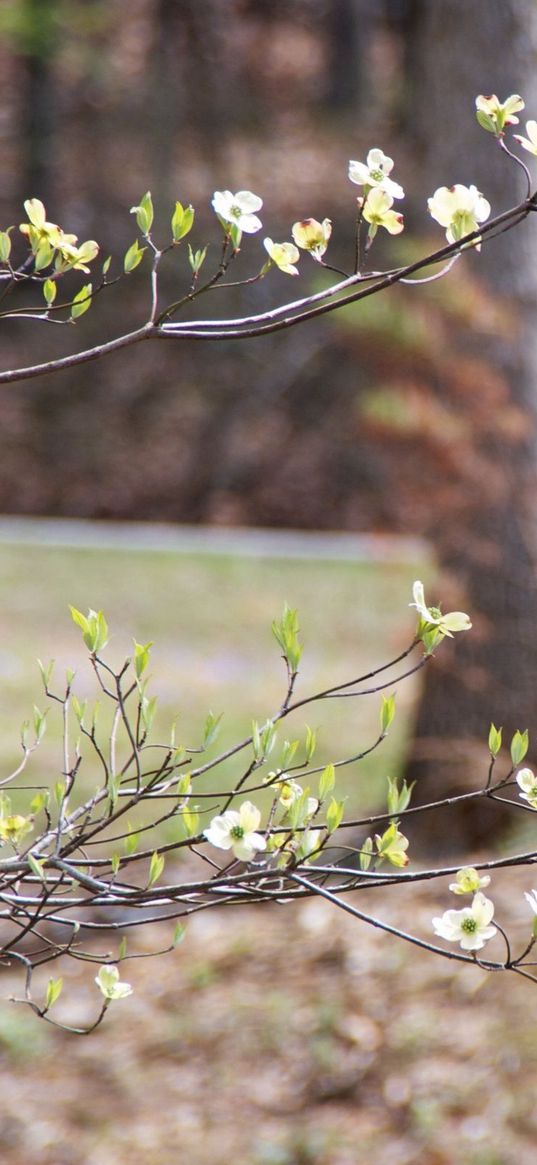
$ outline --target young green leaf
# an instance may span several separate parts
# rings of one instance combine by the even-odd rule
[[[164,869],[165,863],[165,857],[157,852],[153,852],[150,862],[148,887],[152,886],[160,877]]]
[[[8,262],[11,251],[11,240],[8,231],[0,231],[0,262]]]
[[[189,773],[185,771],[179,778],[177,784],[177,796],[180,798],[190,795],[191,791],[192,785]]]
[[[211,712],[209,712],[206,718],[204,730],[203,745],[204,749],[208,748],[216,739],[220,730],[220,724],[222,719],[223,713],[216,716]]]
[[[502,728],[496,728],[494,724],[491,724],[489,733],[488,746],[491,756],[496,757],[501,749],[502,741]]]
[[[193,807],[192,811],[186,804],[182,810],[182,818],[186,835],[189,839],[197,835],[199,828],[199,814]]]
[[[345,801],[338,801],[333,798],[327,810],[327,828],[329,833],[331,834],[337,830],[342,821]]]
[[[175,948],[182,942],[186,933],[186,926],[180,922],[175,926],[174,934],[172,942],[172,946]]]
[[[87,701],[85,700],[81,702],[74,693],[71,697],[71,705],[75,716],[79,724],[82,726],[87,705]]]
[[[335,769],[333,764],[328,764],[320,775],[319,782],[319,801],[323,802],[334,787],[335,783]]]
[[[46,993],[45,1010],[48,1011],[58,999],[62,991],[63,985],[63,979],[60,977],[49,979]]]
[[[409,786],[405,780],[402,781],[401,788],[399,788],[398,781],[388,776],[387,779],[388,783],[387,806],[390,816],[403,812],[409,805],[413,788],[415,784],[415,781]]]
[[[174,242],[178,242],[188,234],[192,228],[195,212],[191,205],[185,208],[177,200],[171,222],[172,233]]]
[[[150,732],[153,722],[157,706],[157,696],[149,697],[143,696],[140,702],[140,716],[146,733]]]
[[[43,293],[47,306],[50,307],[55,301],[57,293],[57,284],[54,280],[46,279],[43,285]]]
[[[147,667],[150,655],[150,650],[153,645],[152,641],[142,645],[138,643],[134,639],[134,646],[135,650],[134,657],[135,674],[139,680]]]
[[[279,761],[279,767],[283,772],[291,765],[299,745],[299,740],[291,741],[284,740]]]
[[[91,306],[92,298],[92,284],[90,283],[83,286],[73,298],[71,305],[71,319],[77,319],[88,311]]]
[[[133,244],[128,249],[124,257],[124,271],[126,274],[130,273],[136,269],[140,263],[143,257],[146,248],[140,246],[138,240],[135,240]]]
[[[395,693],[388,697],[382,695],[382,702],[380,714],[380,726],[382,735],[386,734],[393,720],[395,713]]]
[[[372,859],[373,847],[373,842],[371,837],[367,837],[364,841],[359,852],[359,859],[360,869],[364,871],[368,870]]]
[[[33,797],[30,803],[31,812],[36,815],[43,809],[48,806],[50,794],[48,790],[42,790]]]
[[[281,648],[289,669],[293,675],[297,672],[303,649],[298,639],[299,627],[297,611],[290,608],[285,604],[281,619],[272,623],[272,631]]]
[[[126,856],[131,856],[136,850],[139,842],[140,834],[132,829],[129,822],[128,825],[128,833],[124,840],[124,847]]]
[[[37,706],[34,706],[34,730],[37,744],[41,741],[46,731],[46,720],[47,712],[41,713]]]
[[[207,253],[207,247],[193,251],[190,244],[188,244],[188,248],[189,262],[194,276],[197,276],[205,260]]]
[[[525,758],[529,745],[528,729],[523,732],[516,731],[512,739],[510,749],[512,764],[516,767]]]
[[[150,232],[154,217],[154,213],[151,195],[150,191],[147,191],[142,198],[139,205],[134,206],[130,209],[130,213],[136,215],[136,219],[139,229],[143,235],[147,236]]]
[[[105,647],[108,641],[108,627],[102,611],[96,612],[90,608],[87,617],[71,605],[70,608],[71,616],[73,620],[82,630],[84,643],[92,654],[96,654]]]
[[[41,676],[44,688],[47,690],[49,686],[54,667],[55,661],[52,660],[45,666],[39,658],[37,661]]]
[[[317,745],[317,732],[306,725],[305,746],[305,764],[310,763],[316,751]]]
[[[110,800],[112,811],[115,808],[119,795],[121,783],[121,773],[114,774],[109,773],[107,785],[107,789]]]

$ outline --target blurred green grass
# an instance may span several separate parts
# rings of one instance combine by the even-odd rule
[[[80,698],[94,698],[95,685],[78,629],[71,622],[67,604],[104,610],[112,632],[105,658],[115,667],[132,651],[132,639],[154,642],[151,664],[151,689],[160,701],[153,737],[167,742],[170,723],[177,718],[177,742],[199,744],[206,712],[223,713],[222,731],[211,756],[249,734],[252,718],[262,723],[279,708],[285,689],[285,670],[270,629],[286,602],[299,611],[304,654],[295,696],[305,696],[325,687],[351,679],[392,658],[411,641],[415,622],[408,606],[413,578],[430,574],[430,565],[422,561],[375,563],[235,557],[195,554],[53,548],[3,545],[0,558],[0,675],[3,689],[0,711],[0,759],[3,776],[20,760],[19,724],[31,716],[33,703],[46,707],[36,660],[55,659],[56,690],[60,691],[66,668],[76,669],[75,690]],[[302,709],[282,725],[278,740],[301,737],[306,723],[319,731],[319,759],[324,762],[357,753],[371,744],[378,730],[379,695],[356,700],[332,700]],[[353,809],[377,806],[380,780],[399,772],[417,687],[409,681],[397,686],[397,715],[391,733],[381,748],[370,757],[341,771],[337,794],[347,796]],[[52,705],[46,741],[32,759],[24,780],[29,784],[59,779],[62,767],[60,710]],[[225,782],[242,771],[229,762]],[[97,770],[86,770],[85,781],[102,776]]]

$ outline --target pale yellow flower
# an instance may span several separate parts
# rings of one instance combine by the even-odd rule
[[[502,134],[505,126],[519,123],[519,118],[514,115],[524,108],[525,104],[522,98],[516,94],[509,96],[504,102],[500,102],[497,96],[494,94],[488,97],[481,95],[476,98],[476,116],[481,127],[498,136]]]
[[[473,893],[489,885],[491,880],[489,875],[480,876],[474,867],[465,867],[457,872],[455,882],[450,884],[449,888],[455,895],[463,895],[469,893]]]
[[[459,183],[451,187],[442,187],[437,189],[433,196],[428,199],[428,209],[431,217],[446,229],[446,239],[451,243],[458,241],[468,234],[476,230],[479,224],[483,222],[489,217],[491,208],[489,203],[474,185],[467,187]],[[477,239],[472,245],[479,249],[481,240]]]
[[[368,193],[363,203],[363,217],[370,224],[369,233],[370,239],[374,237],[379,227],[386,229],[389,234],[396,235],[403,231],[404,227],[403,215],[392,210],[394,198],[381,187],[374,187]]]
[[[268,237],[264,239],[264,246],[268,253],[271,261],[284,273],[291,275],[298,275],[299,273],[295,265],[299,258],[299,250],[295,245],[289,242],[280,243],[276,243]]]
[[[301,249],[307,250],[316,261],[320,261],[326,251],[332,230],[331,220],[327,218],[320,222],[312,217],[295,223],[292,228],[292,233],[295,244]]]

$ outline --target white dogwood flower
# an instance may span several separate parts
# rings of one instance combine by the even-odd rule
[[[494,94],[488,97],[481,95],[476,98],[476,117],[482,128],[499,136],[503,133],[505,126],[519,123],[519,118],[514,115],[525,107],[523,99],[517,94],[509,96],[504,102],[500,102],[497,96]]]
[[[489,875],[480,876],[475,868],[469,867],[465,867],[458,871],[456,875],[456,879],[454,883],[449,884],[449,888],[455,895],[462,895],[475,892],[489,885],[491,880]]]
[[[473,184],[470,188],[458,183],[451,187],[441,187],[437,189],[433,196],[428,199],[428,209],[431,217],[446,229],[446,237],[449,243],[456,242],[477,229],[478,225],[483,222],[489,217],[491,210],[490,204]],[[476,240],[475,244],[479,250],[480,241]]]
[[[394,199],[404,198],[404,189],[389,177],[394,165],[393,160],[384,154],[380,148],[373,148],[369,152],[365,163],[354,160],[350,160],[348,174],[350,181],[367,189],[376,188],[383,190]]]
[[[239,810],[227,810],[221,815],[215,817],[204,831],[204,835],[211,844],[218,848],[225,850],[232,850],[235,857],[242,861],[250,861],[258,851],[266,850],[266,839],[256,831],[260,825],[261,815],[259,809],[247,800],[241,805]]]
[[[519,142],[522,147],[537,157],[537,121],[531,120],[526,123],[526,129],[527,137],[520,135],[514,135],[515,140]]]
[[[533,809],[537,809],[537,779],[531,769],[527,768],[523,768],[517,773],[516,778],[517,783],[521,791],[519,795],[521,799],[526,800]]]
[[[212,201],[212,205],[216,213],[225,223],[229,223],[237,228],[242,232],[249,234],[255,233],[262,228],[262,224],[255,212],[261,209],[263,200],[248,190],[242,190],[234,194],[228,190],[215,192]]]
[[[126,997],[131,994],[133,989],[129,983],[120,981],[118,967],[114,965],[102,965],[95,980],[98,986],[105,999],[110,1001]]]
[[[442,634],[452,638],[453,633],[468,630],[472,625],[468,615],[458,611],[444,614],[436,607],[427,607],[425,603],[423,584],[417,579],[413,585],[413,602],[408,605],[416,608],[422,620],[427,624],[438,627]]]
[[[458,910],[448,910],[440,917],[433,918],[432,923],[435,934],[444,939],[451,942],[459,942],[462,950],[473,951],[480,950],[497,932],[497,927],[490,925],[494,914],[494,904],[479,891],[475,895],[471,906]]]

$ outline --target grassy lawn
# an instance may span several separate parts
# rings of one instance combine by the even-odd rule
[[[166,741],[171,721],[177,718],[177,741],[197,745],[207,711],[224,714],[221,734],[214,752],[249,734],[252,717],[262,722],[279,708],[284,692],[285,671],[270,629],[272,619],[279,616],[285,602],[298,609],[305,647],[297,695],[301,696],[359,675],[397,654],[411,639],[414,622],[408,607],[412,579],[424,572],[424,562],[372,564],[310,560],[259,559],[192,554],[53,548],[3,545],[0,557],[1,627],[0,666],[3,692],[0,711],[0,742],[2,771],[17,763],[19,725],[31,714],[33,702],[45,707],[36,660],[55,659],[58,691],[68,666],[77,670],[75,689],[81,699],[94,695],[94,683],[78,630],[71,622],[67,605],[105,610],[112,636],[105,656],[115,667],[132,649],[132,636],[140,642],[154,641],[151,672],[160,710],[155,734]],[[378,723],[379,696],[353,700],[333,700],[305,709],[287,722],[278,739],[300,737],[306,722],[319,731],[321,761],[355,754],[374,740]],[[388,741],[369,759],[344,769],[340,789],[356,806],[376,805],[378,778],[397,771],[417,686],[408,682],[398,686],[398,715]],[[28,772],[27,781],[58,778],[62,760],[58,744],[59,714],[51,709],[49,734]]]

